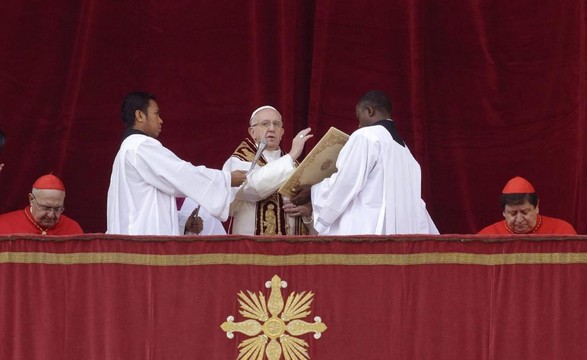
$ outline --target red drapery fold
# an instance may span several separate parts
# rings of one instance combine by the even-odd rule
[[[353,113],[356,99],[369,88],[383,89],[392,97],[398,128],[423,167],[423,193],[431,214],[442,233],[471,233],[501,218],[497,200],[501,188],[511,176],[524,176],[533,182],[541,199],[541,212],[570,221],[581,234],[587,231],[585,198],[587,87],[587,7],[584,0],[534,2],[530,1],[373,1],[340,2],[327,0],[251,2],[201,1],[148,2],[86,1],[79,7],[66,0],[6,2],[0,13],[0,119],[0,128],[9,138],[0,160],[6,165],[0,177],[0,213],[23,207],[34,178],[52,171],[63,178],[67,187],[67,212],[89,232],[105,231],[106,195],[112,163],[121,137],[120,102],[128,91],[143,89],[156,93],[164,121],[161,142],[192,163],[219,168],[246,133],[249,115],[258,105],[273,104],[283,112],[285,125],[284,148],[289,151],[292,135],[309,125],[317,136],[308,143],[312,147],[331,125],[350,133],[358,126]]]

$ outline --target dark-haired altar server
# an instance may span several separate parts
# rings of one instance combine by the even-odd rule
[[[246,179],[244,171],[227,172],[194,165],[179,158],[156,139],[161,131],[163,122],[157,102],[152,94],[144,92],[131,92],[125,98],[122,105],[122,118],[127,128],[124,134],[124,139],[114,161],[107,201],[107,233],[114,234],[143,235],[179,235],[176,197],[189,197],[195,200],[213,216],[221,220],[226,220],[233,196],[230,190],[231,186],[238,186]]]

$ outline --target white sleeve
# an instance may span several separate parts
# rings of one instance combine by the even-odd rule
[[[256,202],[264,199],[278,190],[280,186],[284,183],[293,172],[295,168],[292,158],[287,154],[280,158],[265,165],[254,169],[247,176],[247,180],[239,187],[234,189],[236,200],[252,202]],[[244,162],[235,157],[231,157],[225,163],[223,167],[225,171],[243,170],[248,171],[252,162]]]
[[[203,206],[213,216],[223,220],[228,217],[228,210],[232,197],[230,191],[231,178],[230,173],[201,166],[195,166],[179,158],[172,152],[163,146],[157,141],[145,141],[139,145],[136,152],[133,165],[144,181],[161,191],[175,197],[183,196],[192,198]]]

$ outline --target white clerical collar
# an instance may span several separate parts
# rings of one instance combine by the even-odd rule
[[[279,148],[275,150],[266,150],[263,152],[263,156],[264,156],[266,160],[276,160],[280,158],[281,156],[281,151]]]

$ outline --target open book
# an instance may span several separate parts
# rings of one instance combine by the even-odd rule
[[[291,190],[300,185],[313,185],[329,177],[337,171],[336,166],[336,162],[339,152],[348,140],[349,135],[333,127],[331,127],[328,131],[310,152],[296,169],[286,182],[281,186],[278,192],[284,196],[291,197],[295,194]]]

